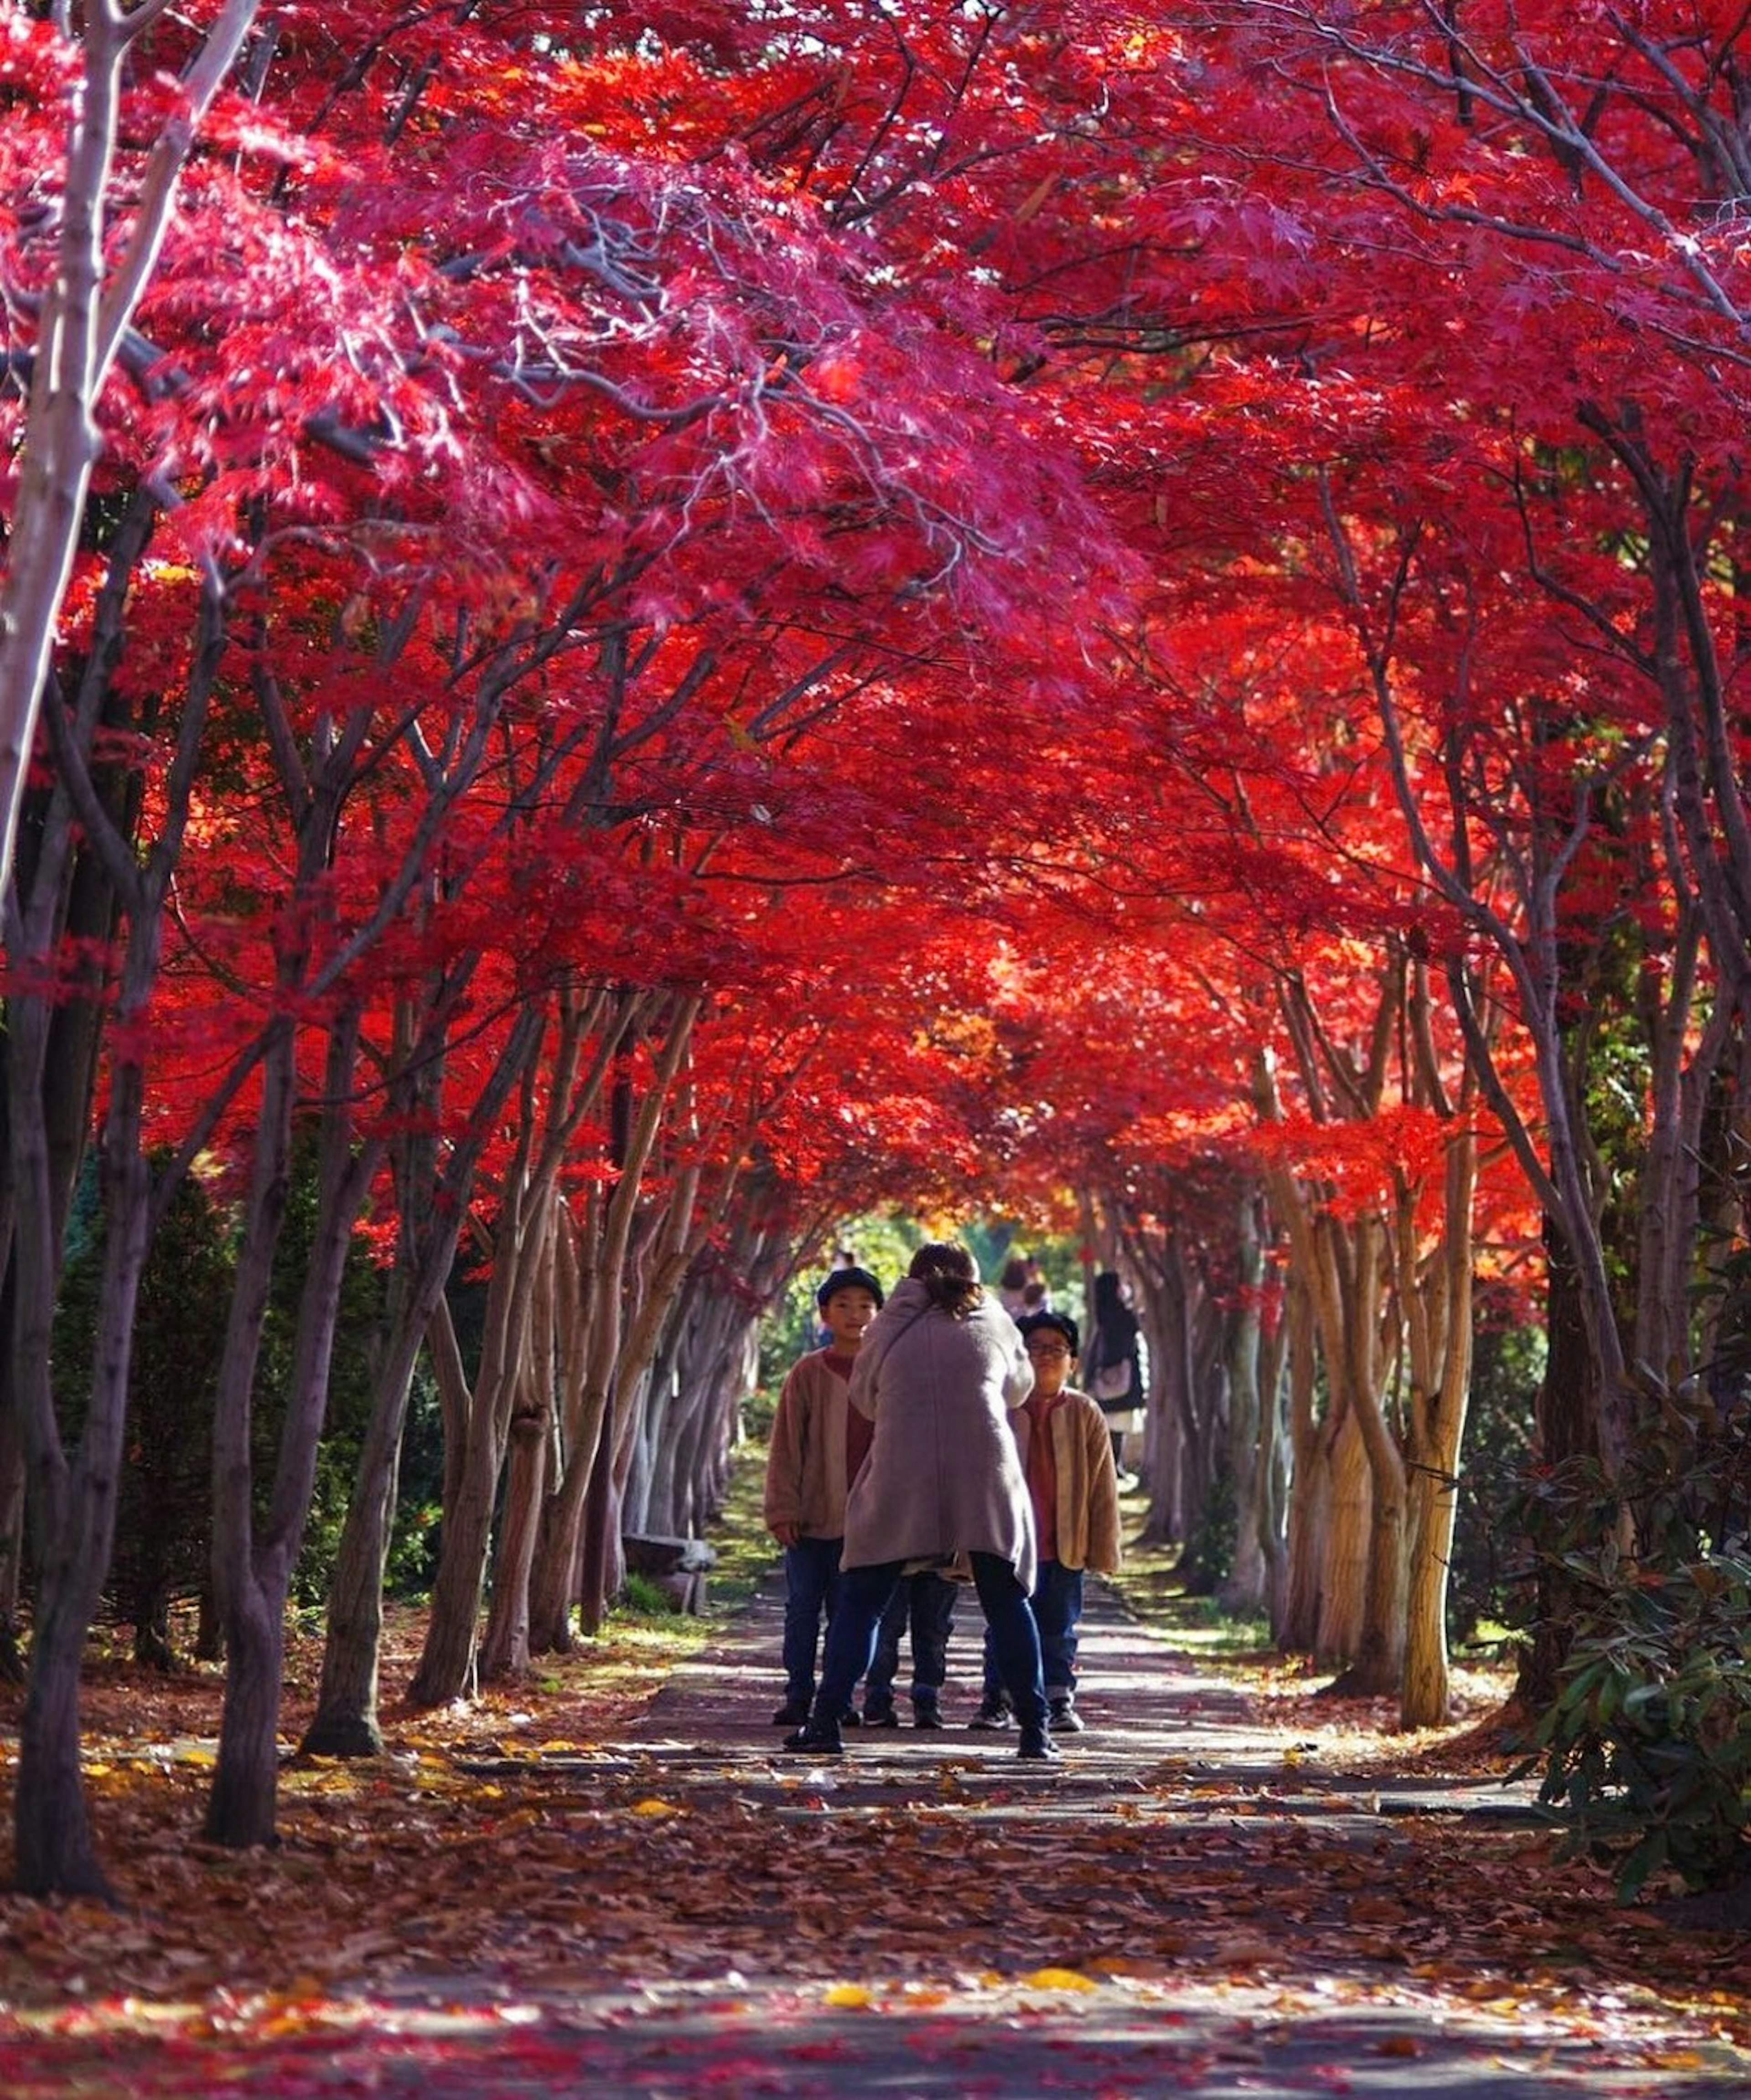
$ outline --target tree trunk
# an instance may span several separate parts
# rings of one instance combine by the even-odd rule
[[[11,1374],[7,1364],[0,1361],[0,1683],[24,1683],[27,1675],[20,1640],[20,1613],[24,1542],[24,1458],[17,1414],[10,1396]],[[0,1324],[0,1336],[11,1331],[10,1312]]]
[[[1371,1510],[1371,1485],[1366,1454],[1352,1412],[1347,1410],[1340,1418],[1331,1445],[1326,1511],[1326,1557],[1321,1580],[1321,1610],[1314,1648],[1316,1660],[1324,1667],[1347,1665],[1360,1651],[1363,1629]]]
[[[553,1434],[550,1416],[545,1411],[518,1414],[511,1423],[505,1509],[495,1559],[492,1599],[479,1661],[482,1679],[494,1683],[528,1677],[532,1662],[530,1634],[530,1572],[535,1554]]]
[[[225,1605],[228,1662],[226,1701],[205,1832],[214,1842],[244,1848],[271,1842],[275,1836],[278,1774],[277,1719],[283,1676],[285,1607],[313,1492],[338,1312],[354,1227],[381,1155],[377,1142],[355,1145],[351,1110],[359,1034],[359,1015],[346,1011],[331,1021],[324,1075],[315,1228],[299,1305],[288,1395],[267,1515],[258,1538],[254,1520],[247,1393],[241,1394],[243,1492],[233,1491],[223,1521],[214,1507],[214,1585]],[[285,1160],[281,1147],[290,1125],[268,1127],[264,1101],[263,1132],[257,1137],[269,1150],[258,1219],[271,1260],[284,1211]],[[251,1231],[239,1269],[244,1317],[260,1334]],[[215,1432],[215,1459],[235,1483],[240,1460],[238,1445]],[[236,1374],[254,1379],[254,1352],[241,1336]],[[221,1373],[220,1408],[240,1398]],[[266,1099],[277,1102],[279,1091],[271,1076]]]
[[[380,1648],[383,1615],[383,1584],[395,1517],[400,1449],[417,1351],[413,1318],[420,1308],[411,1304],[390,1326],[390,1345],[381,1371],[337,1555],[327,1603],[324,1654],[315,1711],[299,1746],[304,1754],[334,1757],[373,1757],[384,1747],[378,1722]]]
[[[1473,1212],[1476,1176],[1476,1140],[1469,1128],[1449,1140],[1444,1166],[1443,1230],[1437,1260],[1420,1296],[1434,1302],[1410,1326],[1414,1369],[1409,1427],[1410,1566],[1400,1722],[1405,1728],[1437,1726],[1447,1718],[1449,1692],[1446,1608],[1463,1435],[1470,1396],[1473,1334]],[[1407,1207],[1404,1225],[1414,1233],[1414,1202]]]
[[[226,1616],[227,1657],[218,1761],[207,1808],[204,1833],[210,1842],[237,1849],[271,1844],[276,1839],[279,1756],[277,1725],[283,1672],[283,1613],[271,1612],[271,1586],[250,1584],[231,1597]]]
[[[113,1893],[97,1861],[80,1766],[79,1672],[90,1620],[73,1583],[46,1579],[33,1627],[29,1683],[21,1723],[15,1801],[14,1886],[24,1896],[93,1896],[109,1899]]]
[[[1261,1507],[1268,1483],[1260,1452],[1262,1406],[1259,1383],[1261,1338],[1259,1288],[1264,1266],[1252,1191],[1247,1189],[1238,1207],[1237,1299],[1225,1318],[1225,1354],[1228,1407],[1228,1465],[1234,1490],[1236,1530],[1231,1568],[1220,1595],[1228,1610],[1250,1617],[1264,1609],[1268,1595],[1264,1542],[1268,1523]]]
[[[102,448],[95,408],[121,342],[150,282],[193,139],[253,23],[260,0],[229,0],[180,75],[175,112],[164,121],[148,156],[125,236],[106,225],[107,196],[125,75],[138,29],[121,11],[104,7],[83,11],[77,48],[77,86],[61,181],[57,270],[41,312],[0,602],[0,896],[10,889],[18,830],[42,700],[84,517],[86,491]],[[105,282],[106,249],[119,237],[120,255]]]
[[[494,1514],[535,1282],[534,1212],[545,1209],[545,1194],[530,1186],[526,1165],[518,1162],[508,1175],[496,1239],[482,1358],[471,1397],[463,1390],[460,1410],[452,1399],[462,1371],[447,1307],[441,1300],[434,1310],[434,1357],[446,1398],[446,1422],[460,1411],[465,1423],[462,1449],[454,1465],[455,1489],[444,1512],[443,1540],[425,1643],[408,1697],[417,1707],[435,1707],[472,1693],[475,1687],[477,1644]]]
[[[1317,1362],[1313,1310],[1307,1284],[1291,1264],[1285,1311],[1288,1357],[1290,1467],[1288,1521],[1288,1573],[1281,1624],[1272,1629],[1277,1644],[1285,1652],[1312,1654],[1317,1650],[1322,1613],[1325,1573],[1328,1555],[1331,1478],[1330,1411],[1325,1424],[1317,1420],[1315,1410]]]
[[[1546,1261],[1546,1361],[1536,1410],[1538,1465],[1546,1471],[1559,1467],[1571,1458],[1598,1457],[1599,1364],[1591,1344],[1577,1277],[1559,1227],[1549,1218],[1543,1227]],[[1577,1604],[1571,1585],[1553,1568],[1548,1555],[1541,1555],[1536,1581],[1535,1616],[1531,1640],[1521,1646],[1514,1701],[1529,1712],[1541,1712],[1555,1701]]]

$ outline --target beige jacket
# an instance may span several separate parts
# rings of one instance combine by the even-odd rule
[[[1065,1568],[1111,1573],[1122,1566],[1118,1484],[1108,1421],[1096,1401],[1076,1388],[1066,1388],[1064,1402],[1048,1418],[1056,1478],[1056,1538],[1058,1563]],[[1025,1471],[1034,1423],[1024,1410],[1010,1417]]]
[[[800,1358],[785,1379],[775,1412],[770,1444],[764,1495],[764,1519],[769,1528],[795,1524],[802,1537],[836,1539],[843,1537],[848,1484],[846,1472],[847,1382],[827,1366],[827,1349],[819,1349]]]

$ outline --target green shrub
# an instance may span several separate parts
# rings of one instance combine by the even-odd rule
[[[676,1615],[681,1608],[677,1600],[655,1578],[635,1572],[627,1573],[616,1604],[621,1612],[644,1617],[657,1617]]]
[[[1555,1701],[1541,1718],[1535,1739],[1546,1766],[1541,1798],[1565,1813],[1565,1851],[1613,1867],[1620,1898],[1633,1898],[1654,1874],[1669,1869],[1692,1889],[1717,1887],[1751,1873],[1745,1801],[1751,1785],[1751,1680],[1744,1648],[1751,1615],[1751,1551],[1746,1536],[1751,1471],[1751,1426],[1742,1407],[1720,1410],[1699,1385],[1658,1396],[1613,1493],[1597,1464],[1577,1462],[1546,1477],[1541,1491],[1546,1556],[1574,1610]]]

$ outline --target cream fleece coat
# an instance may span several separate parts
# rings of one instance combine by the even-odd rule
[[[930,1306],[924,1283],[909,1277],[897,1286],[866,1334],[850,1381],[849,1402],[875,1423],[872,1450],[848,1493],[842,1565],[851,1567],[974,1551],[990,1552],[1008,1561],[1030,1593],[1035,1581],[1037,1551],[1030,1502],[1009,1417],[1033,1389],[1033,1372],[1015,1323],[990,1295],[961,1320]]]
[[[847,1381],[827,1366],[827,1350],[823,1348],[801,1357],[786,1377],[774,1415],[764,1490],[764,1518],[769,1528],[796,1525],[801,1537],[836,1540],[844,1533],[847,1489],[846,1466]]]
[[[1077,1388],[1069,1388],[1047,1422],[1056,1479],[1055,1520],[1057,1561],[1066,1568],[1112,1573],[1122,1565],[1118,1485],[1108,1419],[1096,1401]],[[1012,1418],[1025,1471],[1034,1423],[1025,1410]]]

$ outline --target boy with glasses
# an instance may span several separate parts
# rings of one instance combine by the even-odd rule
[[[1038,1575],[1030,1602],[1039,1630],[1051,1728],[1057,1732],[1079,1733],[1085,1726],[1075,1707],[1076,1658],[1085,1569],[1112,1573],[1121,1565],[1117,1472],[1105,1418],[1096,1401],[1069,1383],[1078,1349],[1078,1326],[1068,1315],[1046,1311],[1018,1322],[1034,1376],[1034,1392],[1011,1417],[1033,1507],[1039,1544]],[[1008,1727],[1009,1708],[987,1641],[982,1703],[969,1726],[977,1730]]]

